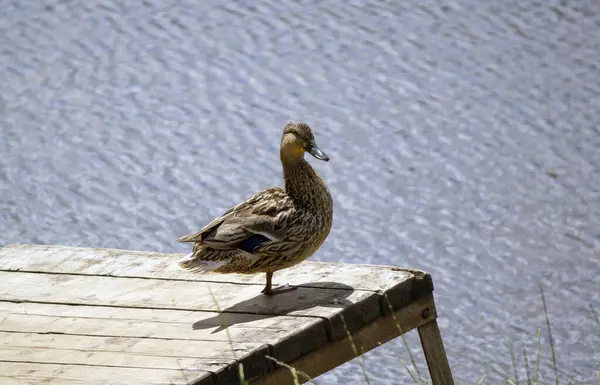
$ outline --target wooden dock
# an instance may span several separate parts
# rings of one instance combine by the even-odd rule
[[[119,250],[30,245],[11,245],[0,249],[0,383],[5,385],[44,384],[50,385],[79,384],[186,384],[209,385],[240,384],[240,362],[247,383],[281,385],[294,383],[291,371],[280,364],[286,363],[314,377],[356,357],[349,335],[359,351],[367,351],[411,329],[418,327],[434,384],[452,384],[452,379],[437,326],[431,277],[423,272],[392,267],[306,262],[275,274],[274,282],[296,284],[300,289],[270,297],[260,294],[265,275],[196,275],[179,269],[175,262],[181,255]]]

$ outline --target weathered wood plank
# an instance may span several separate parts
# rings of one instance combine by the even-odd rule
[[[18,339],[24,336],[17,335],[0,345],[0,361],[71,365],[104,366],[123,368],[140,368],[178,370],[189,372],[211,372],[216,374],[218,384],[237,383],[237,366],[240,361],[248,378],[255,378],[266,374],[271,366],[263,356],[268,353],[268,347],[264,345],[250,352],[236,345],[237,360],[228,350],[227,344],[214,344],[198,351],[203,355],[228,355],[223,357],[200,358],[185,356],[190,353],[190,349],[186,349],[186,343],[179,342],[182,352],[180,356],[172,352],[163,354],[159,353],[160,347],[154,344],[167,345],[165,340],[137,339],[126,339],[99,337],[59,335],[44,336],[39,334]],[[74,347],[68,347],[71,342]],[[211,348],[217,350],[211,353]]]
[[[408,306],[394,312],[394,316],[388,315],[380,318],[351,335],[357,352],[366,352],[396,337],[431,321],[437,316],[432,294],[420,299]],[[290,365],[314,378],[356,357],[355,351],[349,337],[344,339],[332,342],[290,363]],[[284,385],[293,384],[289,369],[281,367],[252,382],[252,385]],[[300,383],[307,382],[305,378],[299,376]]]
[[[61,275],[41,273],[19,273],[0,271],[0,301],[20,301],[68,304],[185,310],[217,311],[219,308],[228,313],[244,313],[270,315],[293,315],[317,317],[328,320],[327,327],[331,337],[335,339],[342,337],[346,333],[341,320],[341,314],[345,318],[348,328],[353,331],[378,318],[380,314],[380,296],[370,291],[362,291],[301,287],[298,290],[270,297],[255,293],[251,290],[242,290],[244,286],[226,283],[195,282],[132,278],[119,278],[96,276]],[[201,321],[196,327],[205,327]],[[236,323],[234,316],[231,322]]]
[[[164,385],[168,384],[177,385],[184,385],[192,383],[199,385],[214,385],[210,374],[202,372],[179,370],[149,369],[137,368],[121,368],[102,366],[45,364],[41,363],[32,364],[24,362],[6,362],[0,361],[0,383],[5,384],[31,385],[36,384],[69,385],[73,384],[98,385],[114,385],[135,384]]]
[[[26,348],[20,347],[0,346],[0,361],[15,362],[26,362],[71,365],[109,366],[114,367],[183,370],[193,370],[208,371],[207,369],[217,370],[228,363],[220,362],[206,362],[198,359],[183,357],[162,357],[153,355],[133,354],[129,354],[120,352],[90,351],[86,351],[69,349],[57,349],[45,347],[34,347]]]
[[[236,283],[260,286],[264,285],[264,274],[247,275],[233,274],[194,274],[180,269],[175,262],[185,254],[170,254],[112,249],[84,248],[62,246],[30,245],[10,245],[0,249],[0,270],[13,270],[94,275],[121,276],[221,282]],[[342,281],[356,290],[368,290],[381,292],[392,289],[402,282],[410,280],[416,276],[425,278],[428,282],[424,288],[425,292],[431,286],[430,279],[424,272],[389,266],[381,266],[325,263],[306,261],[298,265],[278,272],[275,276],[275,282],[299,284],[314,287],[330,287],[330,282]]]
[[[434,319],[429,322],[419,327],[418,330],[422,345],[425,355],[433,385],[453,385],[454,381],[452,375],[446,355],[440,332],[436,320]]]
[[[268,316],[248,314],[235,314],[234,320],[229,319],[230,315],[211,312],[124,308],[25,303],[0,302],[0,331],[10,332],[57,333],[111,337],[152,338],[190,341],[216,341],[228,344],[230,338],[233,343],[244,343],[269,344],[275,349],[277,357],[282,360],[292,360],[327,343],[327,335],[324,321],[318,318],[308,317]],[[229,333],[224,329],[229,326]]]
[[[174,358],[178,360],[167,361],[163,364],[152,366],[167,369],[181,369],[181,366],[171,367],[163,366],[167,363],[190,358],[192,363],[200,362],[219,363],[229,363],[240,357],[247,355],[256,350],[264,349],[264,343],[237,342],[234,346],[218,341],[194,341],[168,340],[152,338],[138,338],[114,336],[112,337],[88,336],[64,334],[49,334],[10,332],[0,332],[0,349],[17,350],[23,350],[23,356],[29,356],[29,349],[41,348],[47,350],[56,350],[55,355],[62,356],[61,352],[69,350],[82,352],[86,355],[92,353],[125,353],[130,356],[141,355],[156,357],[160,359]],[[85,356],[83,362],[68,362],[71,363],[91,363]],[[207,370],[200,367],[194,366],[195,369]],[[138,365],[123,365],[127,366],[146,367]]]
[[[82,306],[30,303],[0,302],[0,330],[9,332],[60,333],[65,332],[80,335],[134,337],[145,338],[152,337],[156,338],[205,341],[228,341],[230,336],[233,342],[255,342],[276,341],[286,337],[291,330],[299,330],[309,327],[320,327],[324,338],[326,338],[324,325],[321,319],[309,317],[275,316],[237,313],[233,322],[227,322],[229,317],[219,317],[219,313],[213,312],[154,309],[143,309],[91,306]],[[229,337],[224,330],[225,326],[229,327]]]

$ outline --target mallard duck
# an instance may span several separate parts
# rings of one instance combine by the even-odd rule
[[[182,268],[195,272],[240,273],[245,274],[266,273],[266,283],[262,293],[271,295],[296,289],[288,284],[272,287],[272,278],[274,272],[297,264],[314,254],[324,242],[331,230],[333,211],[333,201],[327,186],[311,166],[304,158],[306,151],[318,160],[328,161],[329,157],[317,146],[311,128],[304,122],[286,124],[281,139],[280,152],[285,188],[269,188],[252,196],[215,219],[199,231],[179,238],[177,242],[193,242],[193,252],[178,262]]]

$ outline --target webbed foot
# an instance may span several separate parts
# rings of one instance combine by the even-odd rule
[[[279,294],[295,290],[297,289],[297,286],[294,286],[286,283],[286,284],[276,286],[271,288],[267,287],[266,287],[260,292],[268,296]]]

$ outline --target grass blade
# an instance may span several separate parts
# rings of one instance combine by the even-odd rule
[[[384,297],[388,305],[391,315],[398,330],[401,338],[406,349],[409,355],[411,363],[416,373],[421,380],[421,381],[425,381],[424,380],[417,365],[415,360],[414,355],[409,347],[406,339],[404,335],[404,332],[396,316],[390,301],[386,293],[384,293]]]
[[[243,367],[243,365],[244,364],[240,363],[238,365],[238,377],[240,381],[240,385],[249,385],[245,378]]]
[[[404,367],[412,379],[415,384],[415,385],[419,385],[419,381],[417,379],[415,375],[408,366],[404,360],[401,360],[402,363]]]
[[[306,379],[309,382],[313,384],[318,385],[314,381],[309,375],[304,372],[297,369],[292,366],[285,363],[271,356],[267,355],[264,357],[272,361],[278,365],[289,370],[292,375],[294,385],[299,385],[299,379],[298,375],[300,375]]]
[[[523,353],[525,366],[527,381],[527,385],[531,385],[531,380],[529,364],[526,348],[527,347],[523,346]]]
[[[404,335],[400,336],[407,351],[408,352],[411,363],[416,373],[421,379],[423,378],[417,365],[416,362],[414,355],[408,345],[408,343]],[[398,322],[395,320],[395,321],[399,330],[401,331],[401,328]],[[394,319],[395,319],[395,315],[394,314]]]
[[[480,380],[477,383],[477,385],[483,385],[484,382],[487,377],[487,373],[484,373]]]
[[[359,364],[361,368],[363,375],[364,378],[367,385],[370,385],[370,381],[365,368],[363,362],[362,358],[364,357],[361,353],[360,356],[357,347],[355,343],[352,335],[349,330],[345,321],[345,318],[340,314],[344,327],[345,330],[352,347],[354,353],[356,357],[359,357]]]
[[[600,329],[600,321],[597,313],[595,309],[591,303],[590,302],[589,306],[592,314],[599,329]]]
[[[233,345],[233,341],[230,332],[229,328],[229,324],[226,320],[226,313],[223,313],[221,308],[215,296],[211,286],[209,284],[209,292],[216,308],[217,312],[224,322],[222,322],[226,325],[225,330],[226,334],[234,359],[237,359],[235,350]],[[243,366],[240,362],[238,365],[238,377],[241,385],[248,385],[248,383],[245,379],[243,368]]]
[[[540,361],[541,333],[541,329],[538,329],[538,339],[537,343],[536,360],[536,368],[535,381],[535,385],[539,385],[539,367]]]
[[[511,358],[513,371],[514,377],[514,385],[519,385],[519,381],[516,364],[516,360],[514,352],[514,348],[512,340],[513,339],[509,339],[509,350]]]
[[[560,385],[559,384],[556,355],[555,350],[551,329],[551,326],[547,310],[547,307],[544,292],[542,285],[540,285],[540,289],[543,306],[546,322],[551,350],[552,356],[553,366],[555,378],[555,385]]]

